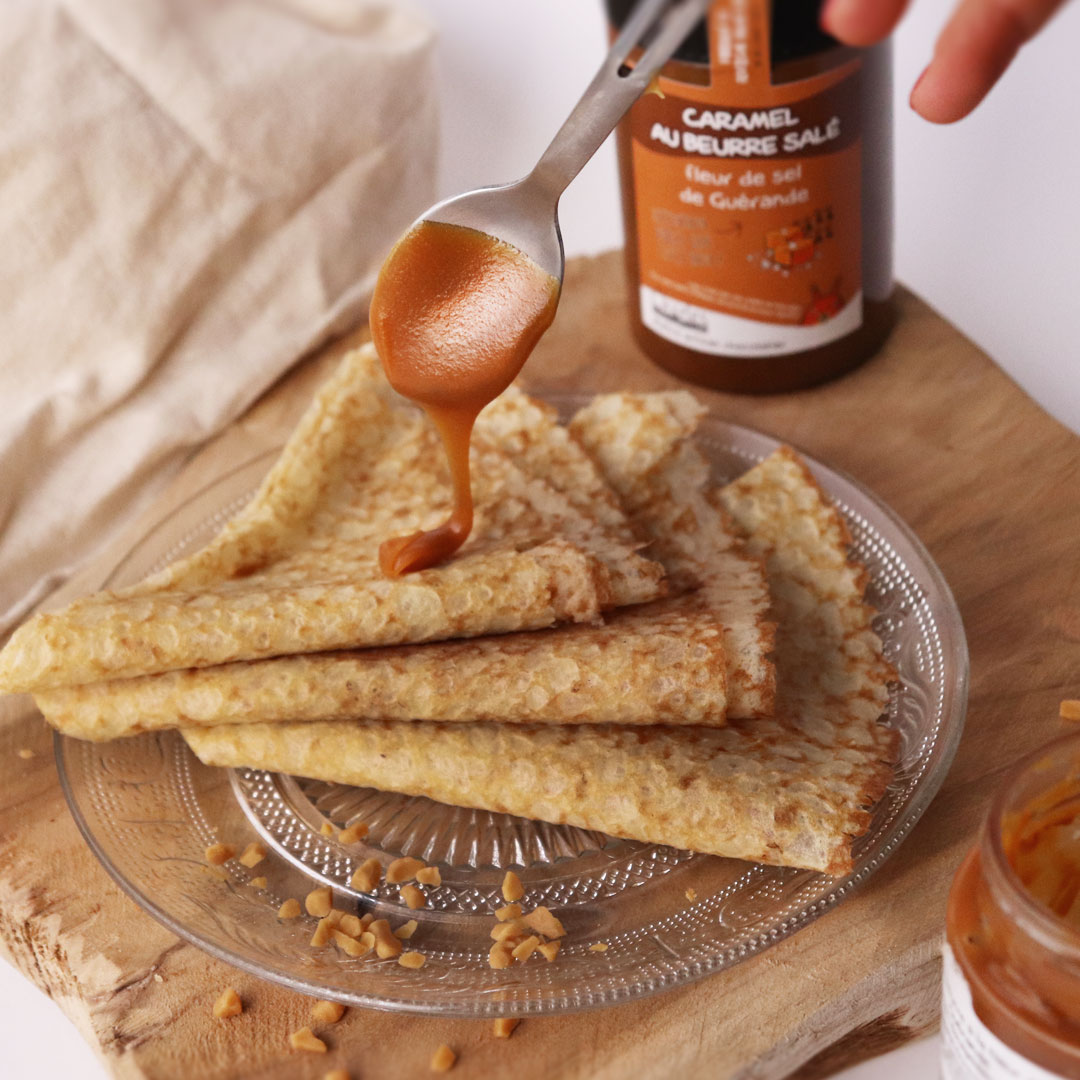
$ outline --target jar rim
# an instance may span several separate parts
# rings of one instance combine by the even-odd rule
[[[1025,757],[1008,770],[992,801],[982,831],[980,849],[985,873],[990,883],[1008,902],[1010,912],[1026,932],[1039,939],[1043,945],[1080,962],[1080,930],[1034,897],[1026,887],[1005,855],[1002,832],[1002,820],[1020,784],[1035,771],[1045,770],[1048,762],[1066,754],[1072,757],[1080,781],[1080,732],[1070,732],[1056,738]]]

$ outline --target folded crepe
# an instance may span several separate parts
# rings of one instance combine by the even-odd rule
[[[352,352],[316,398],[251,502],[207,547],[133,586],[80,599],[59,613],[37,615],[15,633],[0,655],[0,690],[14,692],[86,683],[265,657],[532,630],[563,622],[594,622],[603,609],[655,599],[666,592],[661,565],[637,553],[641,545],[610,491],[589,502],[576,495],[584,471],[594,492],[604,483],[582,452],[565,478],[557,476],[566,455],[552,457],[550,475],[525,472],[499,445],[500,432],[479,421],[472,453],[476,515],[473,534],[452,563],[398,579],[386,579],[377,563],[378,544],[388,537],[435,525],[449,513],[450,485],[436,435],[421,413],[390,390],[371,346]],[[515,437],[528,448],[535,437],[521,418]]]
[[[671,527],[682,541],[667,541],[665,567],[687,585],[702,585],[701,591],[618,611],[600,626],[580,626],[467,641],[272,659],[36,691],[35,698],[46,719],[66,735],[101,740],[169,727],[272,721],[351,719],[722,725],[727,715],[758,716],[771,710],[775,675],[766,655],[772,644],[772,628],[766,619],[768,597],[761,560],[744,554],[720,515],[704,498],[709,476],[698,451],[683,452],[702,412],[688,394],[658,395],[680,419],[665,425],[666,452],[673,467],[649,480],[659,495],[649,506],[642,503],[632,522],[651,537]],[[529,475],[554,478],[563,494],[615,531],[623,526],[624,515],[600,471],[549,407],[513,389],[491,406],[485,428]],[[629,422],[638,412],[638,398],[618,394],[608,404],[627,417],[626,439],[643,443],[652,440],[650,425]],[[587,437],[592,424],[588,409],[574,420],[578,432]],[[626,463],[617,479],[627,487],[634,464]],[[737,698],[729,711],[728,680],[733,678]]]
[[[898,734],[880,723],[893,673],[870,626],[872,611],[863,601],[865,572],[847,557],[848,534],[841,518],[796,455],[785,448],[704,502],[729,514],[750,551],[765,560],[776,623],[776,717],[733,721],[725,728],[600,725],[567,726],[368,721],[231,725],[183,731],[188,744],[207,765],[261,768],[427,797],[446,803],[515,814],[703,852],[842,875],[852,870],[851,841],[870,826],[870,808],[890,783]],[[652,467],[675,468],[670,451],[662,451]]]

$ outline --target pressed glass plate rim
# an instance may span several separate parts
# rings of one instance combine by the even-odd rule
[[[935,759],[914,783],[907,813],[899,813],[880,835],[877,850],[850,876],[839,880],[827,894],[786,918],[782,925],[758,935],[758,946],[735,958],[732,946],[719,947],[709,955],[687,960],[660,976],[644,976],[632,986],[593,995],[585,1002],[568,990],[556,996],[520,1001],[493,1000],[479,993],[472,1002],[433,1000],[360,993],[295,975],[247,958],[244,953],[218,945],[167,912],[125,876],[98,840],[81,809],[68,775],[65,758],[66,736],[54,733],[54,749],[59,779],[73,817],[89,847],[121,890],[143,909],[178,936],[223,961],[249,973],[306,994],[329,997],[350,1005],[387,1011],[456,1017],[515,1015],[546,1015],[603,1008],[643,998],[689,983],[732,966],[789,937],[854,893],[894,852],[922,816],[946,777],[961,737],[967,701],[969,672],[966,639],[954,598],[941,571],[921,541],[889,506],[853,477],[799,450],[818,479],[833,478],[847,484],[873,505],[891,525],[890,543],[903,538],[953,617],[941,625],[944,668],[953,677],[945,683],[939,738],[933,745]],[[110,578],[151,534],[230,476],[277,456],[279,448],[261,453],[214,478],[147,531],[114,567]],[[783,441],[752,428],[707,416],[703,425],[715,437],[722,433],[775,447]],[[545,398],[564,412],[588,402],[587,395],[551,394]]]

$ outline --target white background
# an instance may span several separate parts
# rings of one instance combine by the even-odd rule
[[[1055,416],[1080,432],[1080,357],[1074,324],[1080,280],[1080,218],[1075,204],[1080,180],[1080,129],[1074,112],[1080,99],[1080,68],[1074,53],[1080,38],[1080,5],[1070,5],[1043,36],[1024,50],[1006,80],[972,118],[950,128],[934,128],[915,117],[906,107],[907,92],[929,56],[946,4],[917,1],[896,39],[897,275],[969,335]],[[516,0],[416,0],[440,26],[444,119],[442,194],[449,195],[475,186],[512,179],[527,171],[598,65],[605,41],[600,0],[549,0],[535,5]],[[2,1073],[6,1080],[59,1076],[96,1080],[105,1075],[77,1033],[49,1000],[0,962],[0,1030],[5,1032]],[[595,253],[622,244],[614,154],[610,144],[602,149],[565,195],[560,213],[568,254]],[[846,1072],[841,1080],[898,1080],[938,1074],[936,1037]]]

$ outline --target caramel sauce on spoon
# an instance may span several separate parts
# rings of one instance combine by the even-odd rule
[[[385,541],[379,551],[381,569],[392,578],[433,566],[450,557],[468,538],[474,520],[468,452],[474,423],[481,410],[511,384],[556,313],[561,283],[516,248],[487,233],[457,225],[422,220],[400,239],[382,266],[371,303],[370,322],[374,342],[390,383],[397,392],[422,406],[437,428],[446,453],[453,487],[453,509],[446,522],[435,529]]]

